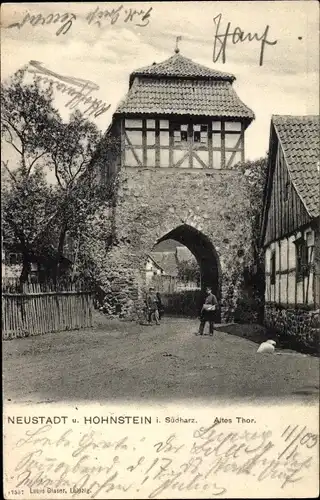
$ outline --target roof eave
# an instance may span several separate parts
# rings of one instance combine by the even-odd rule
[[[227,115],[223,114],[218,114],[212,115],[200,113],[185,113],[171,112],[155,111],[152,109],[148,110],[138,111],[129,110],[131,111],[120,110],[119,112],[117,109],[113,115],[113,119],[122,118],[129,115],[133,116],[140,115],[165,116],[177,116],[181,117],[186,116],[202,117],[207,118],[232,119],[242,120],[244,124],[246,129],[255,118],[255,115],[251,116],[236,114],[232,115],[232,114]]]

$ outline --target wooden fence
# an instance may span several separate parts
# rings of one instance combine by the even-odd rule
[[[82,283],[65,283],[61,284],[37,283],[28,282],[21,286],[16,279],[7,278],[2,281],[2,340],[45,334],[51,332],[91,327],[92,323],[93,295],[88,286]]]

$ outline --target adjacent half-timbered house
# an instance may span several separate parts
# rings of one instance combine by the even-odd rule
[[[268,173],[265,190],[262,230],[262,242],[265,252],[265,318],[266,324],[277,330],[281,335],[290,336],[300,343],[308,345],[316,342],[319,333],[320,271],[320,230],[319,226],[320,204],[319,124],[319,116],[273,116],[271,122]]]

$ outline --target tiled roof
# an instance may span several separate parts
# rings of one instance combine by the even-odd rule
[[[144,67],[133,72],[130,76],[130,83],[132,82],[135,76],[141,76],[145,75],[163,77],[172,76],[170,77],[195,78],[200,78],[230,81],[231,82],[235,80],[235,76],[234,75],[214,70],[194,62],[190,59],[185,57],[178,53],[166,60],[157,64],[158,63],[153,63],[152,65]]]
[[[319,116],[283,116],[275,115],[271,118],[282,147],[291,179],[300,198],[304,204],[309,214],[313,217],[320,215],[320,174],[319,157],[320,151],[319,147],[320,143],[319,136],[320,131],[319,126]]]
[[[176,258],[175,256],[175,252],[152,252],[151,255],[152,258],[159,267],[163,269],[166,274],[172,276],[177,276],[178,274],[178,270]]]
[[[192,253],[187,247],[183,246],[177,246],[176,249],[176,258],[178,262],[192,261],[193,259],[195,262],[195,258]]]
[[[178,79],[171,79],[165,78],[161,79],[146,77],[135,80],[128,93],[117,108],[116,113],[141,113],[164,114],[182,114],[212,116],[242,118],[247,118],[251,120],[254,118],[254,114],[239,98],[233,89],[231,83],[227,81]]]

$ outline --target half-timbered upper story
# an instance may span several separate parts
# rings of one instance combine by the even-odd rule
[[[134,71],[130,76],[129,91],[114,113],[113,120],[108,133],[114,137],[120,137],[121,155],[117,162],[117,167],[180,168],[195,169],[222,169],[229,168],[245,158],[245,130],[254,118],[254,114],[239,98],[233,88],[234,76],[202,66],[182,56],[177,49],[175,54],[166,61]]]
[[[271,122],[267,179],[265,188],[261,238],[261,243],[265,250],[266,286],[266,301],[293,304],[315,304],[319,303],[320,241],[319,219],[320,211],[320,177],[319,154],[319,116],[273,116]]]

